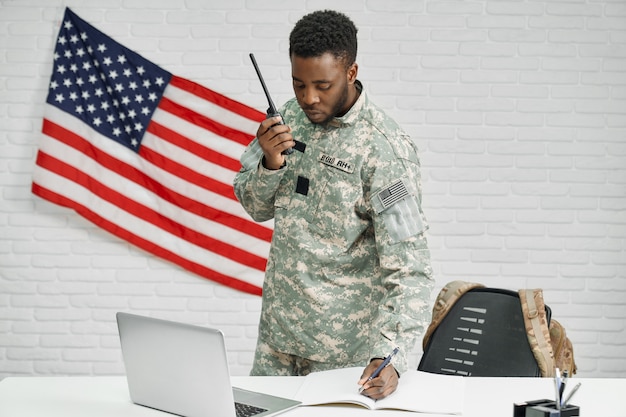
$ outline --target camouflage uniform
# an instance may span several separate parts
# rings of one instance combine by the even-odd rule
[[[297,150],[286,157],[286,165],[278,170],[268,170],[261,165],[262,151],[255,138],[241,158],[242,168],[234,180],[235,193],[245,209],[257,221],[274,220],[274,232],[263,286],[263,302],[255,367],[263,367],[260,345],[309,361],[327,364],[327,368],[368,364],[371,357],[385,357],[396,345],[401,348],[393,364],[401,373],[407,369],[407,356],[429,322],[429,301],[433,284],[430,257],[424,232],[426,227],[421,208],[420,168],[416,147],[408,135],[390,118],[370,102],[364,90],[348,113],[324,126],[311,123],[293,98],[281,110],[285,123],[291,127]]]

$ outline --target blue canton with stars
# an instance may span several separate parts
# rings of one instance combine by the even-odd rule
[[[144,133],[170,79],[171,74],[116,42],[81,19],[68,8],[65,13],[55,48],[53,69],[47,102],[80,119],[101,134],[133,150],[138,152]]]

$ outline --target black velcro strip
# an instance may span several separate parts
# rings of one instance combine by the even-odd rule
[[[308,195],[309,185],[309,179],[301,176],[298,176],[297,180],[296,191],[298,193],[304,195]]]
[[[293,148],[303,153],[304,153],[306,148],[306,144],[302,142],[295,140],[294,139],[295,144]]]

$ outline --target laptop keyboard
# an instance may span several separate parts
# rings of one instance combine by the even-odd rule
[[[235,406],[236,412],[237,417],[252,417],[268,410],[261,408],[254,406],[246,404],[235,402]]]

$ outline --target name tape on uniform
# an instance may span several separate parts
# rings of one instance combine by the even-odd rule
[[[327,165],[338,169],[345,172],[350,173],[350,174],[354,172],[354,168],[352,164],[343,160],[337,158],[326,154],[321,154],[318,161]]]

